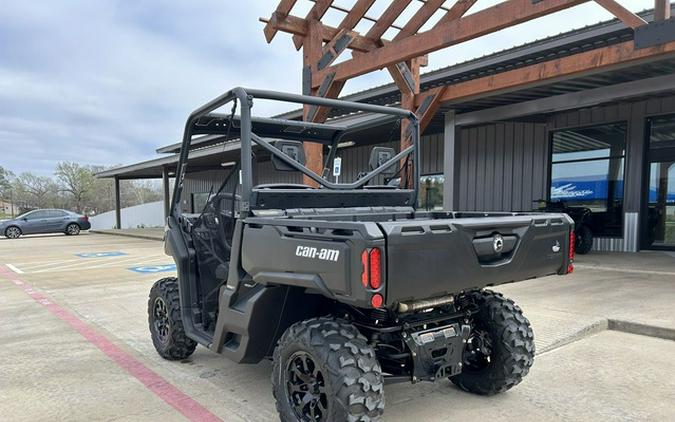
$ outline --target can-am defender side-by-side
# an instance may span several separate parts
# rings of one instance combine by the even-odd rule
[[[420,154],[418,120],[413,113],[400,109],[314,97],[236,88],[191,113],[186,124],[164,247],[177,263],[177,278],[160,279],[151,289],[148,307],[150,332],[158,354],[168,359],[183,359],[192,354],[198,343],[239,363],[256,363],[264,359],[273,359],[272,385],[278,411],[283,421],[346,421],[377,420],[384,413],[384,383],[449,380],[465,391],[485,395],[500,393],[520,383],[534,361],[533,331],[519,307],[511,300],[484,287],[554,274],[567,274],[573,270],[573,221],[563,213],[496,213],[425,211],[417,209]],[[187,214],[182,197],[189,153],[225,140],[225,147],[239,142],[240,160],[211,192],[204,207]],[[251,117],[251,107],[260,100],[274,100],[336,109],[352,115],[338,123],[317,124],[290,120]],[[371,148],[370,160],[349,165],[360,168],[338,182],[329,173],[339,155],[345,167],[350,152],[341,148],[356,141],[355,148]],[[319,185],[258,183],[260,162],[268,169],[300,172]],[[385,139],[372,138],[375,126],[392,125],[391,133],[399,135],[397,122],[406,118],[412,145],[397,152]],[[302,142],[322,143],[326,158],[321,175],[306,168]],[[221,115],[214,111],[231,102],[232,111]]]

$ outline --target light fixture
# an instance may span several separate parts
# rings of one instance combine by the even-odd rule
[[[355,145],[355,142],[353,141],[345,141],[347,142],[342,142],[338,143],[337,148],[343,148],[350,147]]]
[[[232,161],[228,162],[224,162],[219,165],[222,167],[230,167],[235,165],[236,163],[235,161]]]

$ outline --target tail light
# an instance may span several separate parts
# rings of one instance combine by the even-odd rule
[[[372,248],[369,254],[370,276],[370,286],[374,289],[378,289],[381,285],[381,253],[379,248]]]
[[[566,273],[568,274],[573,272],[574,270],[574,264],[573,266],[575,251],[575,244],[576,240],[574,230],[570,231],[569,239],[569,243],[570,243],[569,247],[568,264]]]
[[[361,259],[363,270],[361,280],[364,288],[379,289],[382,283],[382,276],[381,265],[382,254],[380,248],[374,247],[376,248],[366,249],[362,252]]]

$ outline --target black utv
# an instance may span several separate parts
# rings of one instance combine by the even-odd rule
[[[283,421],[355,421],[378,420],[384,412],[384,383],[449,380],[464,391],[484,395],[500,393],[520,383],[531,367],[535,351],[533,332],[521,309],[511,300],[484,287],[554,274],[565,275],[573,270],[572,220],[563,213],[496,213],[418,210],[420,148],[418,119],[413,113],[400,109],[305,96],[236,88],[191,113],[186,124],[164,248],[175,260],[178,277],[159,280],[151,289],[148,307],[151,336],[159,355],[172,361],[190,356],[198,343],[239,363],[257,363],[264,359],[273,359],[272,385],[278,411]],[[240,150],[238,162],[212,191],[205,206],[188,214],[182,197],[191,149],[195,155],[215,142],[224,143],[223,151]],[[259,99],[303,104],[310,109],[327,106],[348,116],[319,125],[293,120],[251,117],[251,109]],[[397,150],[372,128],[390,125],[397,137],[402,118],[409,123],[410,146]],[[325,164],[319,175],[305,166],[303,141],[323,145]],[[271,168],[313,181],[312,186],[286,176],[287,183],[263,183]],[[349,150],[344,145],[356,143],[355,148],[371,148],[370,159],[349,163]],[[330,172],[338,156],[343,167],[352,166],[339,183]],[[220,115],[216,110],[231,102],[232,110]],[[390,180],[402,180],[396,187]]]

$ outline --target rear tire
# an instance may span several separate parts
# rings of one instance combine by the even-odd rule
[[[76,223],[71,223],[66,227],[65,234],[68,235],[79,235],[79,234],[81,230],[80,226]]]
[[[151,289],[148,304],[148,322],[153,344],[159,355],[168,360],[180,360],[189,357],[195,350],[197,343],[193,340],[186,336],[182,320],[177,278],[169,277],[156,281]]]
[[[275,349],[272,376],[273,392],[280,417],[283,422],[292,422],[300,420],[327,421],[372,421],[379,420],[384,410],[384,397],[382,372],[372,347],[368,345],[366,338],[352,325],[343,320],[323,317],[300,322],[293,325],[284,333]]]
[[[463,372],[449,379],[462,390],[481,395],[492,395],[504,392],[520,383],[527,374],[533,363],[535,351],[534,335],[529,323],[518,306],[510,299],[504,298],[501,294],[487,290],[469,292],[467,295],[469,300],[478,306],[478,313],[474,315],[472,332],[464,352]]]
[[[16,226],[11,226],[6,229],[4,234],[7,238],[11,239],[15,239],[19,238],[22,234],[22,232],[20,228]]]
[[[581,225],[575,234],[576,238],[575,253],[583,255],[588,253],[592,250],[593,242],[593,233],[589,227],[585,225]]]

